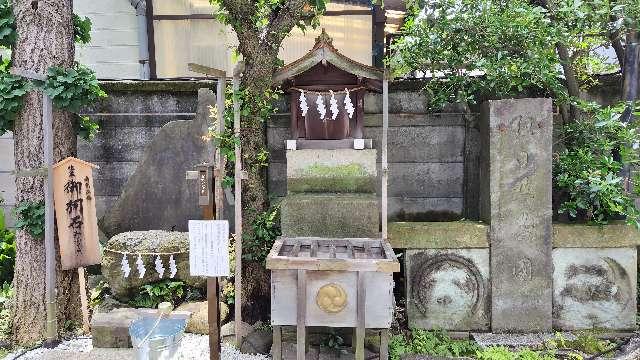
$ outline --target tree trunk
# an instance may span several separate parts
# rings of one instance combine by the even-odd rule
[[[255,222],[256,216],[270,208],[267,185],[267,167],[262,166],[256,162],[256,155],[267,149],[266,132],[266,122],[270,119],[260,119],[260,108],[251,106],[250,115],[242,120],[241,139],[244,169],[248,172],[248,178],[243,185],[243,222],[246,226],[244,232],[245,239],[255,235],[251,225]],[[269,273],[262,263],[248,262],[243,265],[243,274],[251,274],[251,276],[245,276],[242,292],[243,307],[243,320],[252,323],[259,320],[264,320],[268,317],[270,300],[269,293]],[[242,86],[247,92],[248,99],[260,99],[272,86],[272,77],[277,67],[275,63],[277,53],[271,57],[267,56],[255,58],[245,56],[245,69],[242,80]]]
[[[13,6],[17,27],[17,40],[12,54],[14,67],[45,74],[48,68],[52,66],[72,67],[75,49],[72,18],[73,0],[13,0]],[[43,239],[33,237],[25,231],[18,230],[16,236],[16,260],[14,281],[13,336],[16,343],[23,345],[36,343],[44,339],[46,323],[45,292],[45,255]],[[17,172],[43,167],[42,92],[32,91],[24,97],[23,108],[16,120],[14,132],[15,148],[15,167]],[[80,319],[79,295],[77,271],[61,271],[58,252],[56,277],[57,281],[57,309],[58,331],[64,331],[64,325],[71,321],[78,323]],[[56,110],[53,117],[54,161],[58,161],[66,157],[76,155],[76,138],[73,122],[73,114]],[[25,201],[41,201],[44,197],[44,179],[40,177],[16,177],[17,203]]]

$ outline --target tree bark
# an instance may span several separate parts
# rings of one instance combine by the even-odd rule
[[[222,5],[229,14],[229,22],[238,37],[238,50],[243,56],[245,68],[241,82],[241,86],[246,92],[245,100],[250,109],[248,117],[243,115],[241,129],[242,162],[249,177],[243,183],[243,209],[244,239],[254,237],[253,225],[257,216],[270,207],[267,186],[267,168],[258,164],[256,160],[258,154],[267,149],[266,134],[266,120],[260,115],[261,105],[260,100],[264,99],[264,94],[274,86],[272,78],[278,67],[278,53],[283,40],[303,17],[309,15],[303,10],[308,0],[285,0],[280,7],[273,9],[267,17],[270,21],[264,29],[256,27],[254,18],[258,17],[257,8],[253,0],[221,0]],[[243,306],[243,320],[250,322],[266,319],[269,309],[269,273],[262,263],[244,263],[242,273],[250,273],[243,284],[242,294]]]
[[[73,0],[13,0],[13,10],[16,17],[17,33],[17,40],[12,53],[13,66],[43,74],[52,66],[72,67],[75,49],[72,18]],[[36,343],[44,339],[46,322],[45,297],[45,255],[43,239],[33,237],[25,231],[18,230],[16,236],[16,260],[14,281],[13,338],[17,344],[24,345]],[[42,92],[32,91],[23,98],[23,108],[16,120],[14,132],[15,148],[15,167],[17,172],[40,168],[44,165],[43,153],[42,104]],[[79,292],[77,272],[60,270],[59,254],[57,251],[57,312],[58,330],[61,332],[68,321],[80,322]],[[76,154],[76,138],[73,122],[73,114],[67,112],[55,110],[53,116],[54,162]],[[16,178],[17,196],[17,203],[25,201],[42,201],[44,197],[44,179],[40,177],[18,177]]]

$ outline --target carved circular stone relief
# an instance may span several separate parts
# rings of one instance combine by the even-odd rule
[[[450,316],[466,316],[478,313],[485,295],[485,288],[481,274],[473,262],[464,257],[449,253],[444,253],[431,256],[413,266],[411,282],[413,301],[420,312],[426,316],[430,316],[436,313],[446,313]]]
[[[318,291],[316,297],[316,302],[320,309],[328,313],[339,313],[346,307],[347,303],[347,295],[343,288],[340,285],[333,283],[322,286]]]

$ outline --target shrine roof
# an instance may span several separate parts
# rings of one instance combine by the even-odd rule
[[[286,65],[276,72],[274,76],[274,82],[278,84],[303,73],[309,70],[318,64],[327,62],[346,72],[350,73],[359,77],[377,80],[383,80],[384,72],[377,68],[360,63],[342,54],[333,46],[331,37],[326,32],[324,28],[318,37],[314,46],[308,53],[299,59]]]

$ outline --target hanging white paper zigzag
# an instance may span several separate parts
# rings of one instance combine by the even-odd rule
[[[141,255],[138,255],[136,262],[138,273],[139,271],[139,278],[143,278],[145,274],[146,270],[143,263]]]
[[[123,273],[123,277],[126,278],[128,278],[130,274],[131,269],[127,258],[127,254],[125,253],[122,258],[121,265],[121,269]]]
[[[174,278],[177,272],[177,267],[173,255],[171,255],[169,261],[170,278]]]
[[[306,116],[307,113],[309,108],[307,103],[305,95],[304,90],[300,90],[301,94],[300,95],[300,107],[302,111],[302,116]]]
[[[350,119],[352,118],[355,111],[355,109],[351,101],[349,90],[345,88],[346,95],[344,105]]]
[[[317,109],[320,115],[320,118],[324,121],[325,116],[327,111],[325,104],[324,99],[322,94],[318,94],[317,97],[316,101]]]
[[[164,266],[160,257],[161,256],[156,256],[155,263],[155,269],[159,276],[159,278],[163,278],[163,277],[165,270]]]
[[[330,90],[331,97],[330,102],[330,109],[332,113],[332,120],[336,120],[337,117],[339,112],[338,103],[332,90]]]

